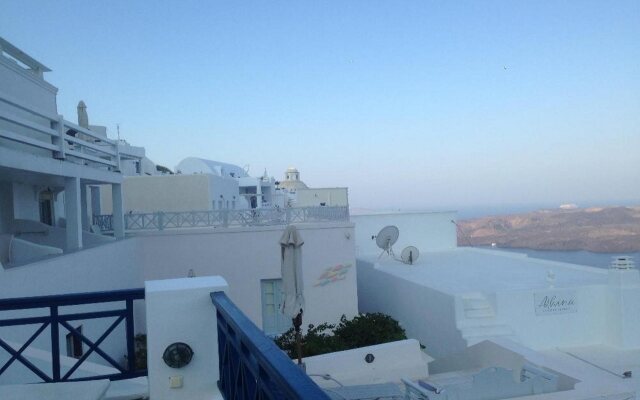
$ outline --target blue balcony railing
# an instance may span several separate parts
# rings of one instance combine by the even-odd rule
[[[213,292],[211,297],[217,311],[217,321],[219,353],[219,378],[218,386],[225,399],[243,400],[266,399],[280,399],[295,400],[299,399],[326,400],[331,399],[297,366],[258,328],[239,310],[223,292]]]
[[[144,289],[130,289],[105,292],[71,294],[7,299],[0,299],[0,312],[23,310],[45,309],[47,314],[40,316],[15,317],[0,319],[0,328],[40,324],[34,333],[17,350],[0,336],[0,347],[10,354],[10,358],[0,368],[0,376],[15,362],[22,364],[45,382],[56,382],[100,379],[121,380],[147,375],[147,369],[135,370],[134,320],[133,307],[135,300],[142,300],[145,296]],[[38,367],[23,354],[26,349],[49,327],[50,348],[46,349],[51,351],[51,369],[50,373]],[[123,321],[125,325],[126,347],[126,365],[122,365],[99,347]],[[65,332],[71,334],[75,340],[80,340],[87,349],[78,359],[74,365],[64,371],[61,370],[60,337]],[[99,355],[119,372],[107,375],[74,377],[72,376],[93,352]],[[72,321],[85,321],[104,318],[116,318],[94,342],[72,326]],[[124,308],[86,312],[65,312],[64,307],[115,302],[121,306],[124,301]]]

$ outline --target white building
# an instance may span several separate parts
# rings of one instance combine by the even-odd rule
[[[455,212],[438,213],[404,213],[351,216],[356,225],[356,237],[359,310],[363,312],[383,312],[396,318],[406,330],[408,336],[417,339],[437,361],[430,364],[429,372],[445,374],[440,379],[436,376],[427,380],[441,389],[455,381],[458,386],[447,389],[452,393],[488,378],[484,369],[498,367],[516,373],[530,364],[538,371],[552,372],[559,383],[551,399],[587,399],[597,396],[616,398],[634,398],[640,381],[628,378],[636,375],[640,351],[640,274],[627,259],[618,260],[609,270],[531,258],[521,254],[487,249],[456,247]],[[400,234],[391,254],[378,247],[375,240],[382,227],[395,224]],[[411,265],[399,261],[400,251],[407,246],[416,246],[421,253]],[[527,388],[517,385],[506,391],[488,391],[485,398],[508,398]],[[486,381],[495,386],[500,378],[496,375]],[[478,395],[488,388],[481,385],[472,391]],[[429,398],[444,398],[433,394]]]
[[[149,391],[153,399],[219,398],[217,365],[226,356],[217,352],[219,320],[210,293],[221,289],[265,334],[276,335],[288,329],[292,322],[277,311],[281,303],[281,249],[278,241],[285,227],[280,219],[270,224],[230,227],[208,226],[139,232],[125,239],[123,210],[147,211],[206,207],[236,192],[259,209],[271,202],[276,191],[272,178],[251,178],[240,166],[189,158],[179,165],[181,176],[131,177],[130,199],[123,203],[123,174],[153,174],[158,171],[140,149],[107,138],[105,130],[89,124],[84,104],[79,105],[78,125],[57,116],[56,89],[42,78],[48,69],[4,40],[0,40],[0,256],[0,295],[1,299],[146,287],[146,311],[135,305],[135,332],[149,332]],[[303,286],[306,304],[303,325],[330,322],[368,311],[384,312],[398,319],[412,340],[310,358],[307,371],[331,393],[366,388],[336,388],[339,379],[349,384],[391,384],[404,386],[408,399],[491,400],[517,397],[531,399],[633,399],[640,385],[638,363],[640,356],[640,273],[623,260],[608,270],[530,259],[524,256],[480,249],[456,248],[455,212],[358,216],[349,221],[347,213],[334,220],[301,220]],[[0,330],[4,352],[0,351],[0,369],[9,360],[23,358],[46,367],[45,355],[63,352],[63,373],[88,354],[87,343],[78,342],[72,332],[52,331],[25,344],[34,327],[8,328]],[[89,233],[90,217],[101,205],[93,186],[110,185],[114,239]],[[401,234],[394,247],[416,246],[422,255],[409,266],[375,245],[376,234],[386,225],[397,225]],[[33,399],[51,394],[49,385],[10,386],[6,384],[39,381],[23,369],[0,371],[1,398],[41,390]],[[89,337],[100,337],[110,323],[87,321],[87,312],[104,309],[73,305],[56,314],[55,327],[71,311],[86,313],[66,321]],[[189,342],[195,349],[194,363],[182,370],[171,368],[162,361],[163,351],[175,341]],[[120,326],[103,346],[124,365],[124,328]],[[345,188],[322,198],[319,191],[305,201],[347,205]],[[291,194],[309,190],[292,168],[282,189]],[[71,399],[94,392],[101,399],[111,382],[100,382],[77,389]],[[105,372],[104,360],[91,353],[81,374]],[[189,204],[167,192],[166,186],[189,192]],[[238,361],[253,360],[244,353],[256,350],[243,343]],[[436,359],[427,367],[428,358],[419,348],[421,342]],[[146,191],[162,193],[156,204],[144,195]],[[20,310],[2,311],[3,320],[15,318]],[[244,383],[248,387],[260,380],[251,378]],[[312,212],[307,218],[327,216]],[[106,395],[119,399],[117,390]]]
[[[177,173],[185,175],[200,174],[215,176],[226,179],[233,179],[237,181],[238,185],[238,189],[237,208],[255,208],[270,207],[273,201],[272,197],[274,193],[274,179],[267,176],[265,171],[265,175],[258,177],[251,177],[246,170],[236,165],[210,160],[192,157],[188,157],[181,161],[175,168]],[[217,202],[222,201],[223,208],[232,208],[226,206],[227,201],[232,200],[228,195],[227,198],[216,199]]]
[[[309,188],[300,178],[300,173],[295,167],[290,167],[285,172],[285,179],[276,183],[276,194],[279,200],[290,207],[322,207],[326,206],[335,207],[348,207],[348,189],[344,187],[316,188]]]
[[[167,174],[163,175],[141,176],[126,176],[123,181],[123,201],[125,213],[181,212],[248,208],[249,203],[239,195],[238,183],[236,179],[209,174],[195,174],[191,175],[175,174]],[[104,187],[101,192],[101,205],[100,214],[112,214],[111,195],[110,187]]]
[[[66,120],[58,113],[56,99],[58,89],[43,78],[49,69],[5,40],[0,38],[0,233],[3,237],[0,258],[4,265],[57,253],[76,250],[106,239],[89,233],[91,208],[97,197],[96,185],[107,184],[113,188],[112,201],[114,205],[114,231],[117,238],[124,237],[122,199],[122,169],[137,164],[144,155],[144,149],[130,146],[122,142],[107,138],[105,127],[89,125],[84,102],[79,104],[78,124]]]
[[[57,89],[43,79],[44,66],[3,40],[0,61],[0,251],[0,298],[9,298],[116,290],[143,287],[148,280],[220,275],[235,287],[228,294],[250,319],[270,335],[282,333],[291,326],[291,321],[278,312],[281,301],[281,251],[279,239],[285,227],[281,223],[259,226],[228,228],[212,227],[146,232],[124,239],[124,210],[150,211],[172,205],[174,209],[231,208],[234,194],[239,207],[249,207],[252,199],[260,207],[269,204],[273,179],[250,177],[240,168],[221,163],[205,162],[210,169],[173,175],[156,175],[159,171],[144,155],[144,150],[107,138],[105,128],[89,125],[84,103],[79,105],[79,124],[72,123],[57,115],[56,100]],[[298,228],[304,240],[302,264],[306,303],[303,325],[338,321],[343,314],[352,318],[357,312],[354,228],[347,218],[324,222],[299,222]],[[113,212],[113,237],[90,233],[91,214]],[[167,195],[158,203],[151,203],[143,192],[168,188],[188,191],[191,204]],[[39,357],[51,350],[51,342],[42,334],[24,351],[40,366],[43,361]],[[75,319],[73,325],[89,337],[98,337],[109,324]],[[73,354],[87,352],[87,347],[60,331],[59,344],[62,353]],[[105,349],[116,353],[118,362],[124,362],[121,326],[103,345]],[[37,378],[24,371],[10,370],[0,376],[0,384],[29,382]],[[29,334],[29,327],[0,331],[1,338],[19,346]],[[145,332],[144,310],[136,308],[136,332]],[[86,361],[104,365],[104,360],[94,353]],[[0,365],[9,360],[12,354],[0,351]],[[125,189],[130,197],[123,201]],[[73,366],[73,358],[64,362]],[[131,182],[142,182],[125,188]]]

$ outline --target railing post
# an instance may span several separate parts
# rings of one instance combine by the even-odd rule
[[[77,250],[83,248],[82,216],[81,197],[81,189],[80,178],[76,177],[66,177],[64,181],[65,185],[65,206],[66,228],[66,250]]]
[[[64,119],[62,115],[58,115],[58,120],[51,122],[51,128],[57,130],[57,136],[52,137],[52,143],[58,146],[58,150],[53,152],[53,157],[57,159],[66,159],[65,143],[64,136],[65,136],[64,127]]]
[[[225,227],[225,228],[229,226],[229,210],[224,209],[226,210],[222,211],[223,219],[223,227]]]
[[[51,344],[52,366],[53,381],[60,381],[60,359],[59,336],[58,307],[58,306],[50,306],[51,322],[50,321]]]
[[[165,229],[164,228],[164,213],[162,212],[157,212],[158,229],[161,230]]]
[[[112,202],[113,206],[112,215],[112,225],[115,238],[120,239],[125,238],[124,207],[123,201],[122,183],[113,183],[112,186]]]
[[[121,161],[120,150],[119,148],[120,144],[118,140],[114,141],[115,145],[116,159],[116,171],[114,172],[121,172]]]
[[[291,221],[291,209],[290,207],[286,207],[285,210],[285,221],[287,225],[289,225]]]
[[[135,369],[135,343],[134,330],[133,307],[133,299],[126,299],[126,330],[127,352],[128,371],[132,373]]]

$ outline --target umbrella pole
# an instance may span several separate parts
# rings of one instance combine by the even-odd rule
[[[295,331],[296,349],[298,361],[298,365],[302,366],[302,349],[301,336],[302,314],[302,308],[295,318],[292,319]]]

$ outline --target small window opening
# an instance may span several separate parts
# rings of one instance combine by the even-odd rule
[[[82,334],[82,326],[80,326],[75,329],[80,334],[73,333],[71,332],[66,335],[67,353],[68,357],[78,358],[82,357],[83,353],[83,347],[81,338]]]

